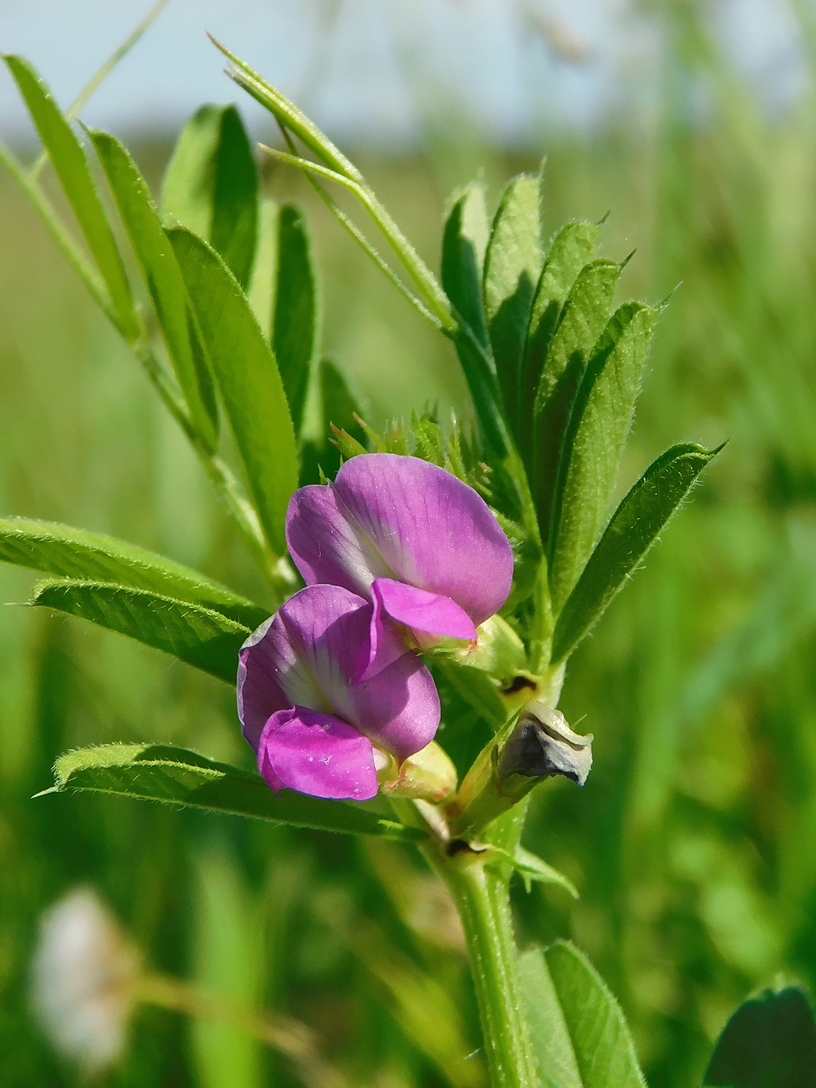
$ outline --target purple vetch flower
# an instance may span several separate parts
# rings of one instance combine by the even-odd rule
[[[486,503],[473,489],[443,469],[418,458],[384,453],[355,456],[341,467],[333,484],[303,486],[291,497],[287,518],[287,542],[295,563],[307,584],[332,583],[368,598],[373,604],[369,641],[357,669],[357,677],[370,677],[389,664],[405,645],[394,639],[384,615],[409,629],[415,645],[429,646],[441,637],[474,641],[477,626],[500,610],[510,592],[514,561],[508,540]]]
[[[399,763],[428,745],[435,735],[440,719],[439,699],[431,674],[413,652],[388,646],[390,661],[375,677],[361,681],[354,679],[358,661],[369,636],[373,607],[368,601],[340,586],[320,584],[307,587],[296,594],[250,636],[240,651],[238,678],[238,709],[245,736],[256,751],[260,773],[274,790],[286,788],[325,798],[366,800],[378,793],[377,771],[392,755]]]

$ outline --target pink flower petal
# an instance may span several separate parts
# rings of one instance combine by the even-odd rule
[[[371,583],[377,578],[390,578],[453,600],[466,611],[476,626],[498,611],[509,594],[513,570],[512,551],[504,533],[483,499],[471,488],[441,468],[416,458],[390,454],[368,454],[352,458],[341,467],[334,485],[305,487],[294,494],[287,514],[287,538],[294,561],[307,583],[330,582],[369,596]]]
[[[300,707],[274,712],[264,727],[257,750],[259,771],[273,790],[287,788],[318,797],[336,799],[367,800],[376,795],[378,787],[372,744],[369,739],[336,717]]]
[[[416,655],[406,650],[373,678],[356,684],[355,673],[362,650],[368,644],[373,608],[369,603],[344,588],[330,585],[309,586],[292,597],[246,643],[240,653],[239,710],[246,737],[256,748],[265,723],[276,711],[298,706],[341,719],[402,760],[433,740],[440,718],[439,700],[432,677]]]
[[[379,601],[382,610],[393,619],[416,631],[420,631],[428,634],[471,641],[477,638],[476,628],[468,613],[449,597],[419,589],[387,578],[377,578],[372,587],[375,601]]]

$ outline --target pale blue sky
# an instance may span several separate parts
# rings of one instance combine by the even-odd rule
[[[220,58],[203,33],[206,27],[314,114],[320,123],[342,139],[403,142],[416,133],[419,114],[454,103],[492,137],[510,143],[530,135],[542,124],[583,127],[600,121],[609,109],[647,105],[660,63],[660,35],[632,14],[627,0],[172,0],[134,51],[123,61],[82,113],[89,123],[128,132],[143,128],[173,129],[203,101],[227,101],[241,96],[223,74]],[[134,27],[150,6],[150,0],[0,0],[0,49],[26,54],[35,64],[66,106],[91,74]],[[766,87],[771,101],[789,98],[804,79],[794,20],[786,0],[716,0],[710,5],[723,38],[751,78]],[[26,131],[24,114],[8,77],[0,77],[0,129],[14,140]],[[245,101],[245,109],[256,128],[264,123],[258,108]]]

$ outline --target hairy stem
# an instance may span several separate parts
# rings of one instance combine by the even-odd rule
[[[493,1088],[533,1088],[538,1082],[537,1070],[530,1045],[517,966],[517,950],[513,931],[509,897],[509,875],[496,865],[487,866],[480,857],[464,852],[446,865],[443,874],[455,900],[464,928],[482,1027],[485,1053]]]

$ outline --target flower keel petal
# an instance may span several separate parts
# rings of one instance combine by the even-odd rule
[[[273,791],[287,788],[318,797],[342,800],[367,800],[377,795],[378,783],[371,741],[349,725],[332,715],[319,713],[300,707],[275,712],[267,722],[262,733],[258,749],[258,769]]]

